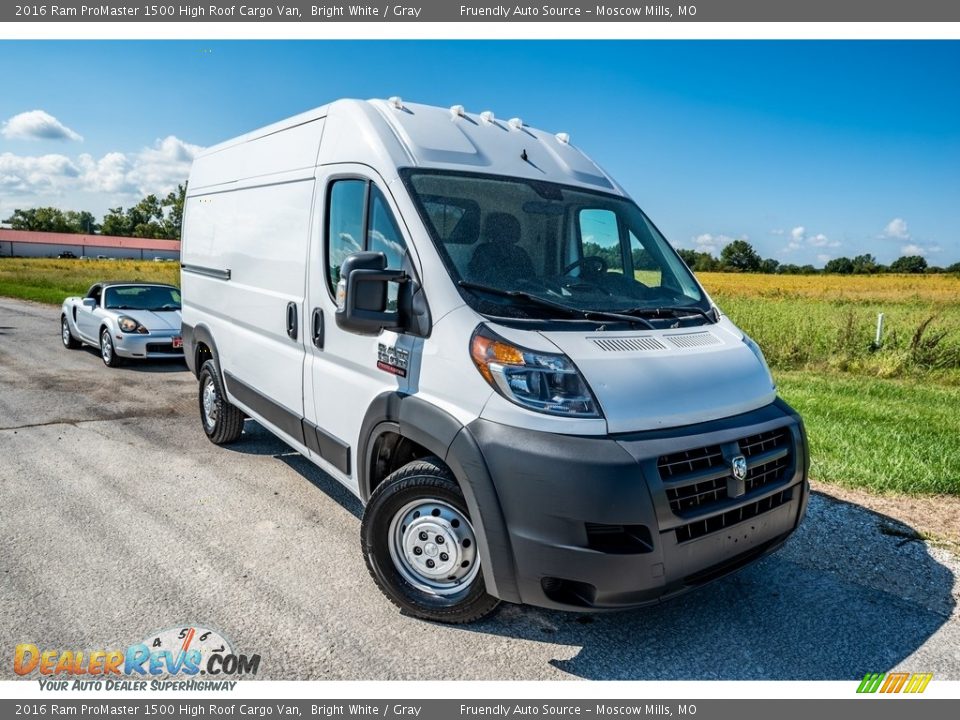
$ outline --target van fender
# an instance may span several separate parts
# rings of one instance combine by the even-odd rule
[[[196,364],[196,345],[201,342],[210,348],[221,384],[223,384],[222,372],[219,363],[219,354],[212,333],[206,325],[202,324],[194,326],[183,323],[181,327],[181,333],[184,349],[184,359],[190,371],[198,377],[201,368]]]
[[[357,456],[359,466],[358,479],[361,498],[365,504],[372,493],[371,484],[372,454],[377,437],[386,432],[394,432],[420,445],[444,461],[455,477],[463,493],[478,539],[482,570],[487,590],[491,595],[510,602],[521,603],[516,581],[516,574],[511,545],[498,495],[478,444],[468,429],[449,413],[419,398],[394,392],[386,392],[376,397],[369,407],[362,424]]]

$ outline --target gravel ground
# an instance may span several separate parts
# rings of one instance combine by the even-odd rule
[[[506,605],[488,621],[464,629],[434,625],[400,616],[369,579],[359,551],[359,503],[339,485],[252,422],[245,440],[228,449],[213,447],[202,434],[197,415],[194,378],[180,365],[137,365],[109,371],[92,350],[67,351],[59,344],[57,308],[0,298],[0,608],[0,649],[26,642],[59,649],[124,647],[158,628],[194,622],[221,630],[240,652],[262,654],[260,679],[855,679],[870,671],[933,672],[938,679],[960,679],[960,625],[957,607],[959,561],[948,549],[927,546],[910,528],[856,505],[814,494],[805,524],[779,553],[707,588],[651,609],[615,614],[579,615]],[[0,664],[0,678],[12,677],[12,663]]]

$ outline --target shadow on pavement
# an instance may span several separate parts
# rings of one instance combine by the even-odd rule
[[[174,373],[187,372],[188,368],[184,360],[179,358],[143,360],[132,358],[124,358],[122,364],[116,368],[104,368],[118,372],[131,371],[145,373]],[[89,354],[100,360],[100,353],[99,349],[84,344],[82,349]]]
[[[914,530],[894,519],[815,493],[802,526],[779,552],[731,576],[660,605],[631,611],[597,614],[560,612],[507,604],[485,622],[453,628],[454,632],[474,632],[556,645],[563,658],[550,661],[559,670],[586,679],[856,680],[868,672],[884,672],[910,656],[947,622],[955,608],[953,572],[936,560]],[[254,422],[248,420],[244,441],[229,447],[236,452],[275,456],[360,519],[363,506],[347,489]],[[570,658],[570,647],[579,648]]]
[[[729,577],[658,606],[628,612],[604,614],[570,614],[509,605],[484,623],[463,629],[581,648],[572,658],[550,661],[559,669],[586,679],[856,680],[868,672],[886,671],[914,653],[948,620],[954,608],[954,574],[930,555],[925,543],[907,539],[911,531],[897,521],[857,506],[814,495],[803,525],[781,551]],[[890,526],[902,526],[904,533],[889,534]]]
[[[245,425],[242,440],[226,447],[231,450],[243,454],[270,456],[282,461],[339,504],[358,519],[362,518],[362,506],[358,499],[340,483],[331,477],[298,452],[266,430],[254,420],[247,419]]]

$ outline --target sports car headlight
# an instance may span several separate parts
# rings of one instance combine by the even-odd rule
[[[528,409],[552,415],[587,418],[601,417],[599,407],[589,388],[572,361],[563,354],[543,353],[515,346],[481,325],[471,337],[470,353],[474,363],[485,380],[501,395],[512,402]]]
[[[121,331],[125,333],[134,333],[145,334],[149,331],[135,320],[127,316],[121,316],[116,320]]]

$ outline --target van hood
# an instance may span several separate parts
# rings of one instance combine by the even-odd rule
[[[775,387],[765,362],[745,343],[743,334],[725,317],[720,323],[691,328],[620,333],[610,332],[579,333],[563,331],[541,333],[575,363],[593,391],[603,411],[610,433],[630,432],[688,425],[743,413],[770,404],[776,397]]]

